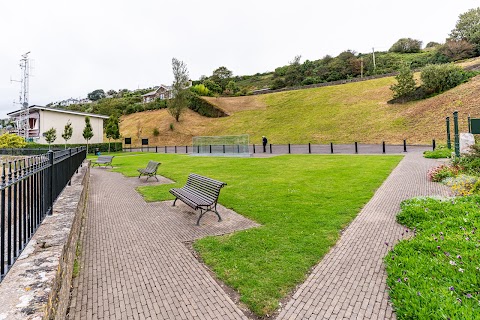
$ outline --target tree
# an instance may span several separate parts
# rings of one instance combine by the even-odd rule
[[[226,86],[232,77],[233,75],[232,71],[231,71],[224,66],[222,66],[214,70],[212,75],[210,79],[221,87],[221,92],[223,92],[226,88]]]
[[[64,132],[62,134],[62,138],[64,138],[65,142],[65,150],[67,145],[68,140],[72,137],[73,131],[73,129],[70,121],[68,121],[64,128]]]
[[[429,41],[425,47],[426,49],[431,48],[433,48],[441,46],[441,44],[437,42],[431,41],[430,43]]]
[[[53,143],[56,139],[56,129],[52,127],[44,133],[45,140],[46,140],[49,146],[49,150],[50,148],[51,143]]]
[[[105,98],[105,93],[103,89],[98,89],[88,93],[87,98],[93,101],[97,101],[103,98]]]
[[[480,7],[477,8],[472,9],[460,15],[455,27],[451,32],[450,37],[457,40],[465,40],[469,42],[474,45],[480,54]]]
[[[420,52],[422,45],[422,41],[410,38],[402,38],[392,45],[392,46],[389,50],[390,52],[405,53],[413,53]]]
[[[392,85],[390,88],[394,93],[393,97],[394,99],[399,98],[405,98],[412,94],[416,89],[416,83],[414,79],[414,75],[412,71],[408,66],[404,64],[399,71],[398,75],[394,78],[397,80],[397,84]]]
[[[188,100],[188,92],[187,87],[189,79],[189,76],[186,64],[182,61],[181,61],[173,57],[172,62],[172,68],[174,77],[174,81],[172,85],[172,90],[173,98],[169,100],[168,107],[169,112],[175,119],[178,123],[182,113],[187,106]]]
[[[440,53],[449,58],[450,61],[455,61],[463,59],[470,58],[475,56],[475,48],[472,44],[465,40],[448,39],[445,44],[438,49],[439,53]]]
[[[112,139],[116,140],[120,138],[119,123],[119,118],[114,115],[113,115],[108,119],[107,124],[105,131],[106,132],[106,136],[109,140],[108,152],[110,153],[110,143],[111,139]]]
[[[90,121],[90,119],[87,115],[85,118],[85,127],[83,131],[83,136],[86,141],[87,141],[87,155],[88,153],[88,148],[89,140],[94,136],[92,127]]]

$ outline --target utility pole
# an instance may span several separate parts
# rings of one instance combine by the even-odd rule
[[[11,80],[16,82],[20,82],[21,86],[19,97],[19,103],[21,106],[20,116],[19,117],[17,131],[19,136],[22,136],[27,142],[29,138],[29,88],[30,66],[30,61],[28,56],[30,52],[27,52],[21,56],[20,63],[19,65],[21,70],[21,80]]]
[[[361,78],[363,78],[363,67],[364,69],[363,62],[363,57],[360,58],[361,64]]]
[[[376,66],[375,55],[375,51],[373,47],[372,46],[373,59],[374,73],[375,75],[376,71]]]

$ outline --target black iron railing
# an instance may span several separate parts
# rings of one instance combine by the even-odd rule
[[[55,152],[51,151],[44,154],[13,159],[3,163],[1,167],[0,184],[0,280],[2,280],[47,215],[51,214],[53,210],[53,204],[86,157],[86,147],[79,147]]]

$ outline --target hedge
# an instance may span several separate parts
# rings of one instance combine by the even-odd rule
[[[108,143],[93,143],[88,145],[88,149],[89,153],[95,153],[96,148],[98,148],[100,152],[108,152]],[[26,145],[26,149],[47,149],[49,148],[48,144],[42,144],[30,143]],[[110,142],[110,152],[122,151],[122,142]],[[58,150],[58,149],[62,150],[65,149],[65,144],[52,144],[50,149]],[[67,148],[72,148],[77,147],[86,146],[86,144],[67,144]]]

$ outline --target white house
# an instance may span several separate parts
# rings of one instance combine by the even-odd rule
[[[53,127],[56,129],[56,139],[53,144],[61,144],[65,142],[61,136],[68,121],[71,122],[73,131],[71,139],[67,142],[70,144],[82,144],[87,143],[82,134],[85,127],[85,119],[87,115],[90,119],[93,132],[93,136],[89,143],[103,143],[103,121],[109,116],[81,112],[50,108],[34,105],[29,107],[29,137],[35,142],[43,144],[47,143],[43,135],[47,131]],[[18,124],[21,110],[17,110],[6,114],[9,116]]]

